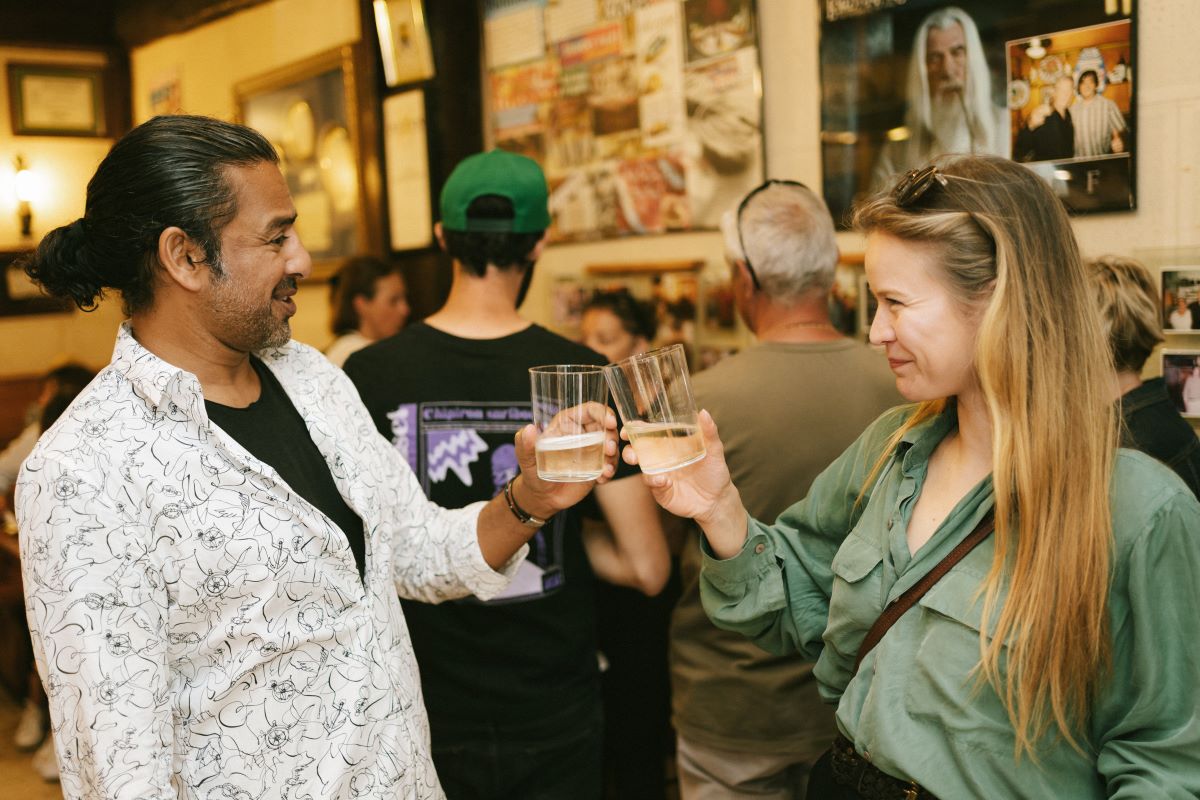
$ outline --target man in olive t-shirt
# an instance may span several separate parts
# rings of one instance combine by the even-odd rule
[[[709,410],[720,429],[731,475],[750,514],[767,521],[806,495],[813,479],[885,409],[902,401],[884,359],[867,346],[842,336],[829,322],[828,297],[838,256],[832,222],[824,202],[807,188],[790,182],[769,182],[748,195],[736,211],[727,212],[722,223],[738,309],[759,343],[694,377],[697,404]],[[702,610],[697,586],[701,556],[694,528],[682,558],[683,593],[671,621],[671,667],[674,723],[676,731],[681,800],[749,797],[787,799],[804,797],[809,767],[835,738],[834,709],[820,700],[810,664],[795,657],[773,657],[739,635],[716,628]]]

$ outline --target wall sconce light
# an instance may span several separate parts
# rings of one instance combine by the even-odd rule
[[[20,235],[24,238],[30,238],[32,234],[32,202],[35,189],[35,177],[23,156],[17,155],[14,160],[16,173],[14,183],[17,204],[17,211],[20,228]]]
[[[1046,55],[1046,51],[1045,47],[1049,44],[1049,40],[1044,40],[1039,38],[1035,38],[1030,40],[1026,48],[1026,56],[1034,60],[1038,60],[1042,58]]]

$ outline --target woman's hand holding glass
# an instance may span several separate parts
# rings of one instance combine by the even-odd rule
[[[707,452],[705,457],[684,467],[658,474],[643,474],[643,479],[660,505],[674,515],[694,519],[703,529],[711,549],[716,556],[723,559],[736,555],[744,544],[747,531],[747,514],[736,488],[732,483],[716,425],[707,411],[701,411],[697,417]],[[637,455],[632,446],[623,447],[623,460],[632,465],[638,465]],[[628,429],[622,428],[620,437],[628,442]]]

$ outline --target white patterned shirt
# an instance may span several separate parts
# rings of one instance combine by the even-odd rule
[[[208,419],[198,378],[157,358],[134,340],[127,322],[119,333],[112,361],[40,440],[17,480],[17,502],[28,617],[40,674],[47,688],[65,798],[252,800],[323,798],[443,798],[430,756],[429,735],[417,667],[397,595],[433,602],[471,594],[487,599],[503,589],[526,551],[522,548],[500,573],[487,566],[477,543],[476,522],[482,503],[450,512],[428,502],[404,458],[379,435],[349,380],[314,349],[295,343],[259,354],[301,414],[345,501],[362,518],[366,540],[365,588],[345,536],[330,520]]]

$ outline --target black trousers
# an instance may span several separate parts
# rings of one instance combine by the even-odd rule
[[[861,796],[852,788],[843,786],[836,783],[832,769],[832,750],[827,750],[813,766],[809,778],[806,800],[860,800]]]

